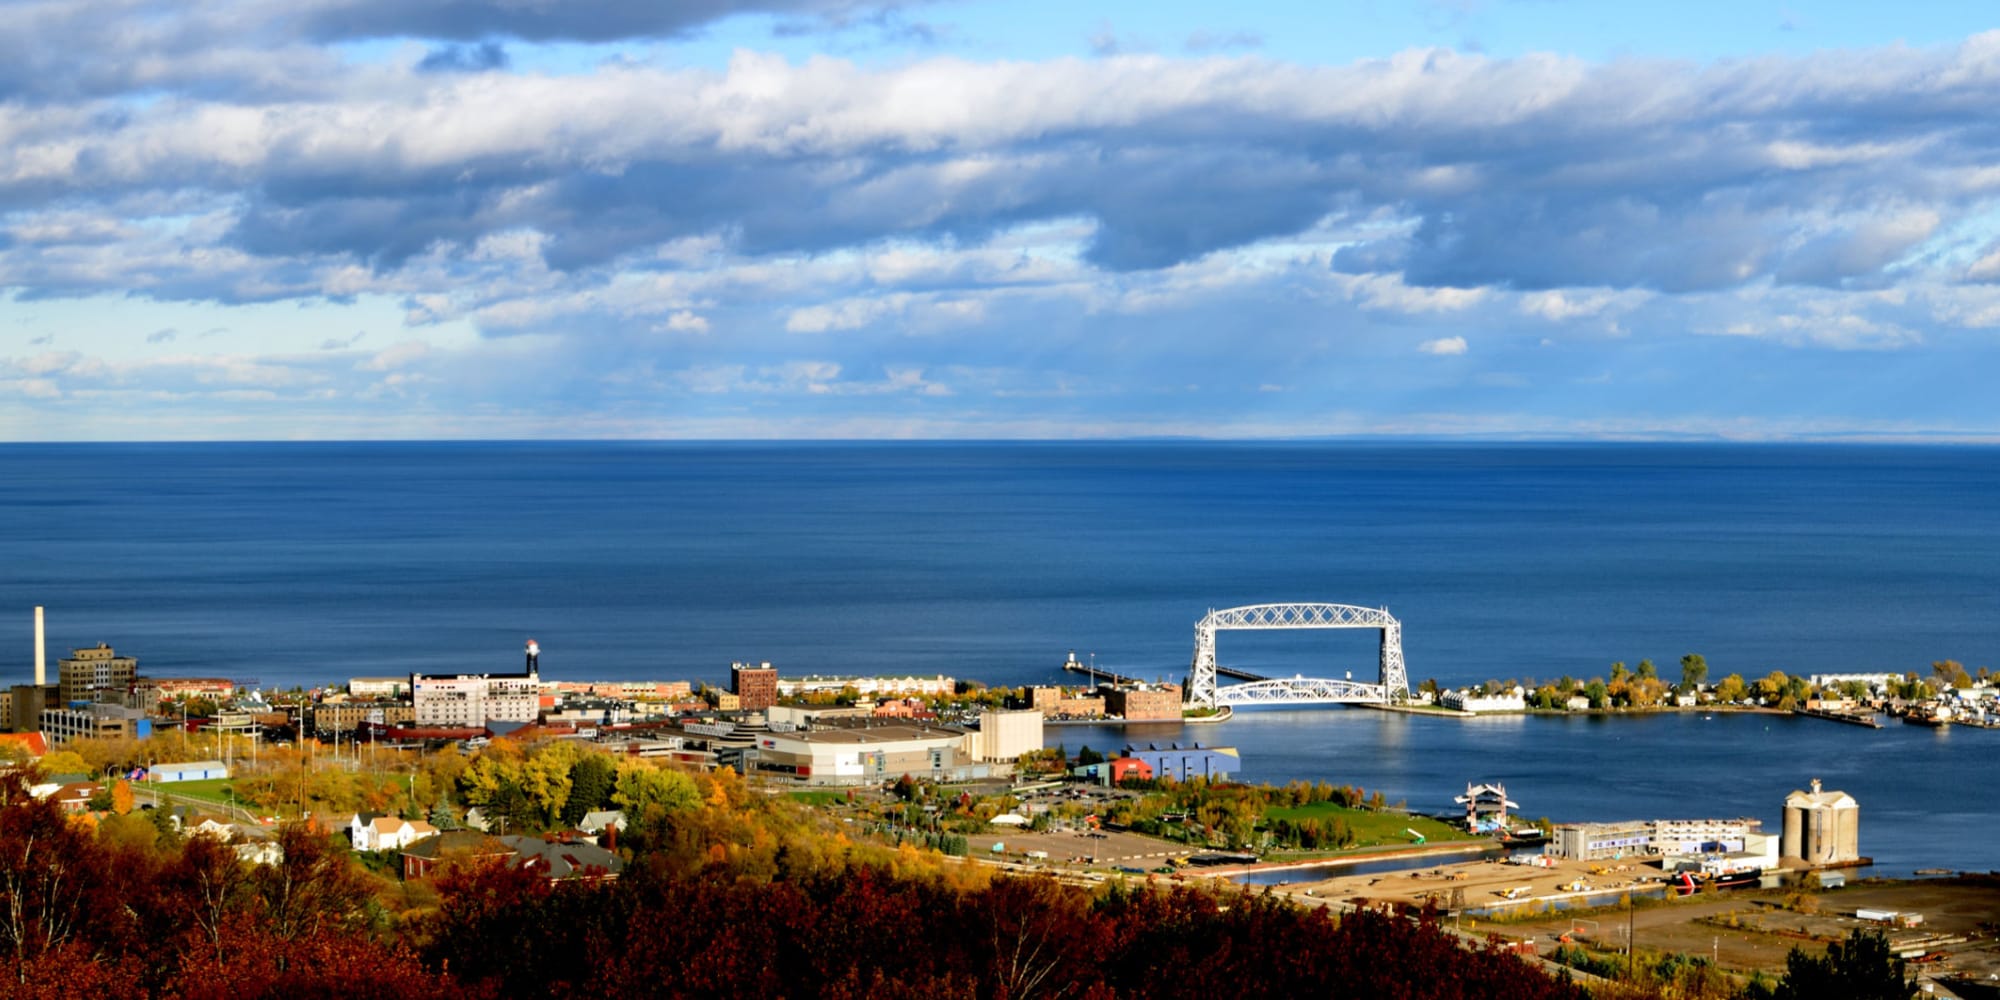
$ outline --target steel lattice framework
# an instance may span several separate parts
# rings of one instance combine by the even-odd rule
[[[1194,654],[1187,700],[1193,704],[1211,707],[1242,704],[1282,704],[1402,701],[1409,696],[1401,643],[1401,624],[1384,609],[1335,604],[1297,603],[1256,605],[1211,611],[1196,625]],[[1216,632],[1222,630],[1345,629],[1371,628],[1381,632],[1379,683],[1307,678],[1270,679],[1221,687],[1216,685]]]

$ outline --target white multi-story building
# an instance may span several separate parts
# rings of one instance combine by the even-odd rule
[[[864,696],[896,694],[936,695],[947,696],[956,692],[956,679],[942,675],[930,676],[822,676],[814,675],[800,678],[779,678],[777,684],[779,696],[789,697],[828,692],[836,693],[849,688]]]
[[[410,680],[416,726],[479,727],[493,721],[530,723],[536,721],[539,708],[539,676],[530,673],[514,675],[433,675],[413,674]]]
[[[412,674],[409,678],[415,725],[459,728],[482,727],[493,721],[527,723],[537,722],[540,703],[539,645],[531,638],[527,643],[524,672],[517,674],[466,674],[438,675]]]
[[[1596,860],[1608,858],[1663,855],[1694,855],[1745,851],[1760,835],[1761,820],[1746,818],[1732,819],[1660,819],[1617,822],[1565,824],[1557,827],[1548,854],[1572,860]]]

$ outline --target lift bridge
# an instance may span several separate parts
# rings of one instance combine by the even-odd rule
[[[1387,703],[1406,701],[1409,693],[1401,645],[1401,624],[1384,609],[1335,604],[1300,603],[1255,605],[1211,611],[1196,625],[1194,653],[1187,698],[1189,704],[1210,707],[1269,704]],[[1216,665],[1216,632],[1224,630],[1374,629],[1380,632],[1380,675],[1377,683],[1299,677],[1264,678]],[[1241,683],[1218,687],[1217,673],[1253,679]]]

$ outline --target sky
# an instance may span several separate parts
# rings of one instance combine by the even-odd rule
[[[933,0],[0,0],[0,438],[6,441],[591,438],[793,439],[1426,436],[1489,438],[2000,441],[2000,10],[1983,3],[1575,3],[1568,0],[1367,0],[1242,4]]]

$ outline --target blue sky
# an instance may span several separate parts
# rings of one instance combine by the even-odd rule
[[[1978,4],[1583,4],[1549,0],[1258,4],[571,0],[0,0],[0,437],[12,440],[351,438],[931,438],[1398,435],[2000,440],[2000,116],[2000,37]]]

